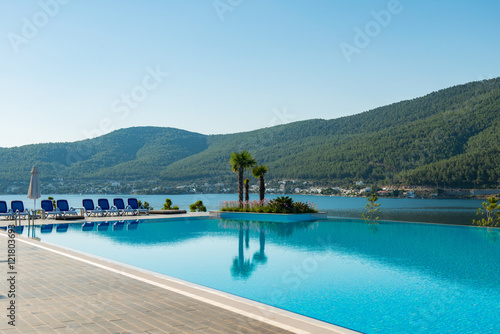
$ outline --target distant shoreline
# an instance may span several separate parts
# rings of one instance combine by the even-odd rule
[[[414,195],[404,196],[396,196],[384,195],[377,192],[376,193],[379,198],[402,199],[451,199],[474,200],[483,200],[489,197],[494,196],[500,197],[500,190],[490,189],[492,190],[484,190],[492,193],[474,195],[452,194],[430,195],[415,193]],[[66,195],[79,196],[125,196],[129,197],[138,196],[169,196],[200,195],[232,195],[237,196],[237,193],[216,192],[194,192],[192,193],[135,193],[131,194],[119,193],[96,193],[92,194],[70,193],[51,193],[42,195],[42,197],[53,196],[62,196]],[[371,192],[365,192],[367,193],[349,195],[339,194],[300,193],[266,193],[266,196],[313,196],[324,197],[365,198],[371,194]],[[25,193],[0,193],[0,196],[19,196],[26,195]],[[258,193],[249,193],[252,195],[258,195]],[[459,190],[465,192],[468,190]]]

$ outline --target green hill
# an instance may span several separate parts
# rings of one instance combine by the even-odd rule
[[[340,184],[359,180],[388,184],[401,183],[416,185],[431,185],[442,184],[459,187],[499,187],[500,176],[500,78],[465,84],[438,91],[416,99],[396,103],[352,116],[329,120],[314,119],[242,133],[209,136],[171,128],[141,127],[118,130],[98,138],[78,142],[31,145],[21,147],[0,149],[0,191],[14,182],[25,181],[32,166],[38,165],[43,181],[61,177],[76,184],[109,180],[126,181],[152,181],[161,185],[191,182],[234,182],[235,178],[230,171],[228,161],[230,153],[234,151],[249,150],[259,162],[269,166],[268,179],[292,179],[307,180],[319,183]]]

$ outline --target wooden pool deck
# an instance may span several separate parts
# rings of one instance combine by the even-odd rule
[[[0,328],[0,333],[234,333],[331,333],[346,334],[355,332],[245,299],[169,277],[51,245],[35,240],[15,235],[16,263],[12,275],[7,262],[8,236],[1,230],[0,237],[1,254],[0,265],[6,278],[0,281],[0,303],[3,313]],[[7,309],[13,299],[15,303],[15,326],[8,324]],[[8,296],[13,287],[15,291],[15,299]],[[11,275],[15,278],[13,286],[7,280]]]

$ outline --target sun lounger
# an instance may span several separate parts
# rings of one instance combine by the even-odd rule
[[[6,217],[6,219],[13,219],[13,215],[11,210],[8,209],[7,204],[5,201],[0,201],[0,217]]]
[[[137,211],[131,208],[129,205],[125,206],[125,204],[122,198],[115,198],[113,201],[114,206],[120,211],[121,215],[130,215],[128,214],[136,215],[137,213]]]
[[[48,219],[47,218],[50,216],[54,217],[54,218],[60,215],[60,212],[55,209],[54,210],[53,202],[50,200],[42,200],[41,203],[41,208],[46,216],[42,218]]]
[[[30,215],[28,210],[25,209],[24,204],[22,201],[16,200],[15,201],[11,201],[11,210],[13,214],[18,216],[20,217],[24,217],[29,218]]]
[[[139,206],[138,200],[135,198],[129,198],[128,200],[128,204],[132,209],[136,210],[138,214],[145,213],[148,215],[149,215],[149,210],[145,209],[141,206]]]
[[[84,206],[85,213],[88,217],[93,216],[103,216],[103,210],[99,207],[95,207],[92,199],[83,199],[82,202],[83,208]]]
[[[98,206],[102,209],[105,214],[106,215],[110,215],[110,216],[114,215],[118,216],[120,215],[120,211],[114,206],[110,206],[109,201],[106,199],[101,199],[103,198],[99,199],[98,200]]]
[[[57,208],[62,216],[65,217],[65,216],[78,215],[78,214],[74,208],[70,207],[69,206],[68,201],[63,199],[64,200],[57,200]]]

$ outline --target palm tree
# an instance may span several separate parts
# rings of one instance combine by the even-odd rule
[[[231,164],[232,168],[231,168],[233,172],[238,173],[238,189],[239,201],[242,206],[243,200],[243,179],[244,169],[250,170],[249,169],[257,164],[257,160],[253,159],[251,153],[245,150],[244,150],[239,153],[235,152],[231,154],[229,162]]]
[[[264,176],[267,172],[269,168],[265,165],[259,165],[261,166],[257,166],[252,169],[252,173],[254,177],[259,178],[259,187],[260,201],[263,201],[265,196],[265,187]]]
[[[250,181],[247,177],[244,181],[245,195],[245,202],[249,202],[249,181]]]

